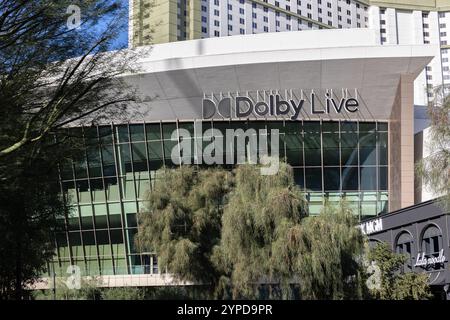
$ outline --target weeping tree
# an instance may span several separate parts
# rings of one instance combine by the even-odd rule
[[[435,100],[428,106],[428,112],[431,122],[429,142],[427,140],[427,147],[429,151],[429,156],[424,159],[417,164],[417,171],[419,175],[423,179],[423,183],[435,194],[442,197],[440,202],[447,211],[450,211],[450,97],[448,94],[448,87],[440,86],[435,91]]]
[[[211,168],[197,171],[192,167],[184,166],[174,170],[162,170],[157,173],[158,180],[149,195],[146,209],[138,215],[139,227],[135,241],[138,248],[143,251],[156,252],[161,269],[166,270],[176,276],[178,280],[191,281],[213,287],[217,280],[217,270],[211,260],[213,249],[219,242],[221,231],[221,219],[224,202],[232,184],[231,174],[225,170]]]
[[[328,205],[318,217],[307,217],[307,203],[303,193],[294,182],[292,168],[282,163],[277,174],[270,176],[262,176],[258,167],[253,165],[240,165],[230,173],[219,169],[195,169],[190,167],[159,171],[155,188],[150,192],[146,210],[139,214],[139,226],[136,242],[141,250],[156,252],[161,266],[178,279],[205,285],[208,297],[228,299],[253,298],[349,299],[363,297],[365,292],[365,275],[361,261],[364,245],[363,237],[350,210],[344,204],[334,207]]]
[[[77,137],[73,131],[63,130],[66,126],[94,124],[112,117],[127,117],[126,106],[131,106],[136,95],[121,76],[136,71],[137,53],[129,50],[111,51],[128,13],[121,0],[56,0],[1,0],[0,5],[0,223],[0,284],[0,299],[22,298],[22,289],[34,281],[43,271],[46,261],[54,252],[54,238],[52,233],[56,230],[56,221],[66,213],[59,192],[57,164],[64,162],[83,149],[83,145],[75,142]]]
[[[367,275],[362,258],[364,254],[364,239],[359,229],[355,227],[357,220],[345,202],[336,205],[326,204],[318,216],[304,218],[300,225],[293,225],[283,230],[283,236],[278,239],[275,245],[275,266],[278,267],[278,271],[286,280],[291,275],[302,299],[360,299],[368,297],[365,282]]]
[[[324,299],[362,298],[365,293],[365,271],[360,259],[364,248],[364,240],[359,229],[355,228],[356,221],[352,213],[344,204],[334,207],[327,205],[318,217],[307,217],[307,203],[299,187],[295,185],[291,168],[285,164],[280,167],[278,174],[273,176],[261,176],[256,168],[251,166],[239,167],[236,171],[236,186],[224,211],[221,244],[217,251],[217,259],[224,268],[221,291],[235,298],[249,298],[262,297],[279,298]]]
[[[278,272],[274,255],[278,239],[286,235],[285,231],[290,227],[298,226],[302,218],[306,216],[306,202],[304,196],[298,186],[294,182],[292,170],[287,164],[281,164],[277,174],[264,176],[260,174],[258,167],[251,165],[243,165],[236,168],[235,173],[235,187],[231,193],[222,218],[222,229],[220,245],[216,248],[214,257],[216,265],[222,270],[222,276],[216,293],[220,296],[236,298],[253,298],[258,296],[260,290],[269,289],[269,295],[275,295],[271,289],[277,290],[271,284],[278,284],[281,280]]]

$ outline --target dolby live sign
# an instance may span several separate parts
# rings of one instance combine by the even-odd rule
[[[244,94],[234,93],[204,95],[202,106],[202,113],[203,119],[210,119],[217,115],[224,118],[240,118],[255,117],[259,118],[276,117],[287,118],[293,120],[300,119],[302,115],[336,115],[345,113],[350,114],[358,112],[360,105],[356,89],[353,97],[349,94],[348,90],[344,89],[336,91],[330,89],[322,93],[312,90],[306,93],[302,90],[296,93],[291,90],[279,91],[259,91],[252,95],[248,93]]]

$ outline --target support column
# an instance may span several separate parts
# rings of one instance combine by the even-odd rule
[[[414,204],[414,93],[414,77],[411,75],[402,75],[400,81],[397,91],[397,95],[391,115],[389,133],[390,154],[389,155],[389,189],[390,193],[389,206],[389,211],[397,210]]]

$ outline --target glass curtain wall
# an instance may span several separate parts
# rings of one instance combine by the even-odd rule
[[[66,232],[56,234],[57,253],[50,269],[63,276],[69,265],[79,265],[84,275],[138,274],[159,272],[156,258],[152,252],[138,252],[134,240],[137,229],[136,213],[143,208],[146,195],[157,182],[156,170],[163,167],[175,167],[171,157],[172,151],[184,158],[189,155],[179,153],[178,140],[190,139],[192,148],[190,154],[192,164],[195,158],[195,144],[205,147],[212,142],[199,140],[194,136],[194,122],[181,122],[163,123],[148,123],[112,125],[77,129],[86,146],[83,156],[61,166],[61,187],[70,208],[70,214],[66,219]],[[388,124],[384,122],[275,121],[213,121],[202,122],[202,133],[211,128],[218,129],[225,135],[226,129],[267,129],[278,129],[280,134],[280,157],[292,166],[296,183],[305,191],[311,215],[318,214],[326,201],[337,202],[342,198],[346,199],[361,221],[387,211],[388,199]],[[180,136],[180,128],[190,133],[190,137]],[[221,155],[226,159],[226,147]],[[223,165],[230,170],[233,165]]]

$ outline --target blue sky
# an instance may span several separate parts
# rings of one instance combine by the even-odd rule
[[[127,15],[123,17],[123,21],[120,21],[122,25],[123,25],[117,38],[113,43],[111,50],[113,50],[125,48],[128,46],[128,13]],[[98,25],[98,32],[102,32],[101,31],[105,25],[112,18],[110,17],[105,17]],[[128,11],[129,10],[128,5],[128,0],[121,0],[123,3],[124,10]]]

